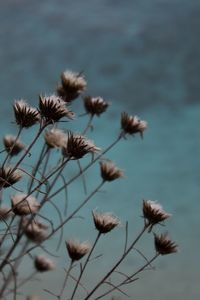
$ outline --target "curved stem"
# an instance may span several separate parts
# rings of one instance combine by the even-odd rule
[[[73,262],[75,261],[71,260],[70,265],[66,273],[66,276],[60,293],[58,296],[58,299],[60,300],[62,297],[64,290],[66,287],[67,281],[69,277],[69,275],[71,271],[73,266]]]

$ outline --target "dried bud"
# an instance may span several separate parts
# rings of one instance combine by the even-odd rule
[[[74,134],[70,132],[68,132],[68,138],[66,144],[62,149],[62,153],[65,157],[69,157],[72,159],[79,159],[89,153],[94,153],[100,151],[101,149],[95,146],[93,142],[87,139],[85,138],[87,137],[78,134]]]
[[[107,108],[109,105],[103,98],[99,97],[93,98],[89,96],[86,96],[84,99],[84,104],[86,112],[92,115],[96,115],[99,116],[104,112],[105,112]]]
[[[65,102],[70,102],[78,97],[86,88],[87,83],[83,75],[69,71],[68,71],[61,73],[61,85],[57,87],[57,92],[60,97],[62,97]]]
[[[5,145],[5,150],[12,156],[19,154],[25,147],[25,145],[20,142],[18,138],[17,140],[16,137],[11,135],[6,135],[3,139],[4,147]]]
[[[176,253],[178,250],[177,245],[173,242],[170,239],[166,233],[164,234],[159,234],[161,235],[154,234],[154,242],[156,251],[158,254],[165,255],[173,253]]]
[[[154,201],[148,200],[143,200],[143,216],[148,223],[147,224],[147,225],[151,225],[150,227],[150,231],[154,225],[158,223],[162,222],[171,216],[171,215],[167,213],[163,210],[162,206]]]
[[[35,267],[39,272],[43,272],[50,271],[55,269],[55,265],[53,261],[49,259],[44,256],[37,256],[35,259],[34,263]]]
[[[10,208],[6,207],[0,207],[0,221],[4,221],[6,220],[13,215],[13,214]]]
[[[30,222],[30,220],[26,218],[24,218],[22,222],[22,227],[27,237],[32,241],[37,243],[41,243],[42,242],[47,238],[48,234],[47,229],[48,227],[44,224],[37,221],[35,219]]]
[[[52,130],[46,131],[44,136],[45,142],[46,143],[48,147],[53,148],[59,148],[64,147],[67,141],[67,136],[62,130],[53,128]]]
[[[28,198],[26,194],[19,193],[21,194],[16,194],[12,196],[11,197],[12,208],[14,213],[21,216],[30,214],[35,213],[37,212],[40,207],[40,205],[37,201],[33,196],[28,196]]]
[[[114,229],[114,228],[120,224],[120,223],[119,219],[115,216],[109,213],[98,213],[94,211],[92,212],[93,216],[94,223],[96,228],[99,232],[100,233],[104,234],[109,232]]]
[[[20,171],[16,170],[15,171],[12,167],[8,166],[9,167],[0,167],[0,187],[6,188],[11,186],[15,184],[17,182],[22,178],[22,175]]]
[[[59,121],[61,118],[66,117],[70,119],[73,119],[74,115],[66,106],[65,102],[59,97],[55,95],[52,95],[48,97],[46,96],[44,97],[40,95],[39,98],[39,107],[41,115],[46,121],[47,122],[53,123]]]
[[[133,134],[140,133],[141,137],[143,137],[143,133],[144,131],[147,127],[147,122],[139,119],[137,116],[133,116],[129,115],[125,112],[124,111],[121,115],[121,127],[123,130],[125,134]]]
[[[69,255],[73,262],[79,260],[88,253],[91,248],[89,244],[86,242],[82,242],[82,243],[78,241],[74,240],[68,240],[70,241],[66,241],[66,245],[68,252]]]
[[[106,161],[102,161],[100,162],[101,176],[104,181],[112,181],[117,179],[123,177],[123,171],[116,167],[116,166],[113,161],[107,160]]]
[[[22,127],[27,128],[32,126],[36,124],[39,120],[39,113],[37,109],[30,106],[23,100],[18,100],[20,101],[15,101],[15,104],[13,105],[16,122],[16,123]]]

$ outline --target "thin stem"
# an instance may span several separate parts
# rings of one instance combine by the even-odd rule
[[[82,133],[82,135],[85,135],[87,131],[91,126],[91,125],[93,118],[94,115],[91,114],[89,118],[88,122],[85,128]]]
[[[66,287],[67,281],[69,277],[69,275],[72,269],[74,261],[72,260],[71,259],[70,265],[66,273],[65,279],[60,293],[58,296],[58,299],[60,300],[62,297],[64,290]]]

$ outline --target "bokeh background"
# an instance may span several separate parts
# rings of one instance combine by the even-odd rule
[[[56,0],[0,0],[0,90],[1,134],[17,132],[12,122],[13,116],[11,107],[14,99],[26,99],[35,106],[37,103],[39,93],[53,93],[62,70],[69,69],[76,71],[83,71],[88,81],[88,93],[101,96],[113,103],[105,116],[94,122],[95,130],[93,137],[101,145],[106,146],[113,140],[119,129],[120,112],[125,111],[135,114],[148,121],[149,126],[143,141],[139,137],[122,142],[108,157],[114,159],[119,166],[125,170],[126,178],[118,182],[105,187],[103,193],[97,195],[82,213],[86,219],[75,222],[67,228],[66,238],[76,235],[81,239],[93,239],[96,233],[91,222],[91,209],[97,207],[102,210],[115,212],[122,220],[122,224],[129,220],[129,233],[135,235],[141,223],[141,207],[142,199],[158,200],[174,216],[167,224],[170,235],[180,246],[180,252],[176,255],[161,258],[155,263],[156,271],[145,272],[137,283],[127,289],[131,299],[147,299],[161,300],[174,299],[179,300],[198,299],[200,295],[199,282],[199,255],[200,241],[199,237],[200,189],[200,164],[199,155],[200,145],[199,132],[200,104],[200,40],[199,36],[200,20],[200,2],[196,0],[100,0],[76,0],[72,1]],[[94,278],[112,262],[113,255],[119,250],[124,230],[123,226],[100,244],[100,251],[107,253],[100,266],[90,268],[88,279],[92,286]],[[57,288],[57,279],[61,284],[63,276],[63,267],[68,261],[64,249],[60,261],[58,275],[52,275],[45,282],[45,287]],[[35,292],[36,287],[43,300],[52,297],[43,292],[41,283],[31,283],[26,293]],[[127,260],[123,269],[127,272],[131,271],[139,257]],[[143,249],[146,255],[152,252],[152,240],[147,238],[148,242],[144,242]],[[76,199],[82,195],[82,186],[71,194]],[[81,98],[74,104],[83,111]],[[87,181],[95,185],[95,180],[88,175]],[[115,293],[119,300],[125,297]]]

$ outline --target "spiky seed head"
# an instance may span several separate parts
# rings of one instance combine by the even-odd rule
[[[14,156],[20,153],[25,147],[25,145],[21,143],[19,139],[16,139],[16,137],[12,135],[6,135],[5,137],[4,135],[3,141],[5,148],[5,150],[11,155],[9,156]]]
[[[143,133],[144,131],[147,127],[147,122],[139,119],[137,116],[133,116],[129,115],[125,112],[124,111],[121,115],[121,127],[125,134],[130,134],[130,135],[138,133],[140,133],[141,137],[143,137]]]
[[[22,227],[27,237],[32,241],[36,243],[40,243],[47,239],[48,233],[47,229],[48,227],[46,225],[34,219],[35,220],[30,221],[29,219],[25,218],[23,218],[22,223]]]
[[[109,232],[114,229],[114,228],[120,224],[120,222],[118,218],[112,214],[110,213],[98,213],[95,211],[93,211],[92,214],[93,214],[93,218],[96,229],[100,232],[99,233],[105,234]]]
[[[11,202],[13,211],[16,215],[20,215],[21,216],[36,213],[40,207],[40,205],[37,201],[33,196],[27,196],[27,194],[19,193],[18,194],[12,195],[11,198]]]
[[[104,160],[106,161],[101,161],[100,164],[101,176],[104,181],[111,181],[115,180],[124,176],[124,174],[122,170],[117,167],[116,166],[114,162],[109,160]]]
[[[71,132],[68,132],[68,136],[66,144],[62,149],[62,152],[63,156],[68,157],[69,157],[72,159],[79,159],[89,153],[95,153],[101,150],[100,148],[96,147],[94,143],[86,138],[86,137],[79,134],[75,134]]]
[[[65,102],[59,97],[55,95],[48,96],[44,96],[44,97],[40,95],[39,98],[39,108],[41,116],[47,121],[45,122],[53,123],[59,121],[61,118],[66,117],[70,119],[73,119],[74,115],[74,113],[70,111],[67,107]]]
[[[103,98],[99,97],[93,97],[87,96],[85,97],[84,98],[84,105],[86,112],[92,115],[96,115],[99,116],[104,112],[106,111],[109,105]]]
[[[50,271],[55,269],[55,265],[53,261],[48,258],[47,258],[44,256],[36,256],[34,261],[35,269],[36,267],[37,271],[42,272]]]
[[[16,123],[20,126],[24,128],[28,128],[34,125],[38,122],[40,118],[39,113],[37,109],[30,106],[23,100],[15,101],[15,102],[13,106],[15,117]]]
[[[11,186],[15,184],[17,182],[22,178],[22,174],[19,170],[15,170],[10,166],[6,166],[8,167],[0,167],[0,187],[6,188]]]
[[[69,257],[70,257],[72,261],[77,261],[79,260],[88,253],[91,248],[91,246],[86,242],[80,242],[76,240],[69,240],[67,241],[66,242],[66,246],[68,251]]]
[[[165,255],[175,253],[178,251],[178,247],[169,237],[167,233],[164,233],[164,234],[157,235],[159,234],[154,234],[154,242],[156,251],[158,254]]]
[[[9,217],[13,216],[13,214],[10,208],[8,207],[0,207],[0,222],[3,221],[7,220]]]
[[[48,147],[53,148],[60,148],[65,146],[67,141],[67,134],[65,134],[62,130],[54,128],[45,132],[44,138],[46,143]]]
[[[143,216],[146,222],[146,225],[150,226],[150,232],[154,225],[162,222],[171,216],[171,214],[165,212],[160,204],[154,201],[148,200],[143,200]]]
[[[61,97],[62,97],[65,102],[70,102],[76,99],[79,95],[85,91],[87,85],[86,81],[84,77],[81,73],[77,73],[69,71],[66,71],[61,74],[61,85],[58,86],[57,90],[57,94]]]

